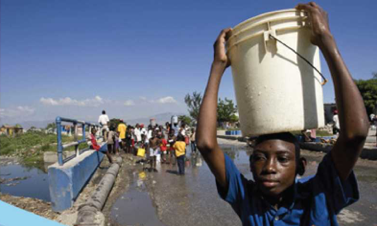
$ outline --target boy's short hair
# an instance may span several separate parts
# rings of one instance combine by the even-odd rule
[[[300,148],[299,143],[297,139],[292,133],[288,132],[283,132],[281,133],[267,134],[259,136],[256,140],[255,146],[267,140],[272,140],[276,139],[277,140],[282,140],[291,143],[293,143],[295,147],[295,153],[296,163],[300,158]],[[252,155],[251,157],[250,155],[250,161],[251,159]]]
[[[177,137],[177,141],[185,141],[185,137],[181,134],[180,133]]]
[[[102,114],[106,114],[105,109],[104,111],[103,109]]]

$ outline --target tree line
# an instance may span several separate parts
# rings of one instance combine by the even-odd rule
[[[218,100],[217,111],[217,121],[220,122],[238,122],[239,119],[237,115],[236,116],[237,110],[237,106],[232,102],[234,101],[226,98],[224,99],[219,98]],[[197,92],[193,92],[191,96],[191,94],[187,94],[184,99],[185,102],[188,108],[188,111],[190,116],[193,120],[197,121],[202,100],[202,96],[201,93]],[[188,116],[179,116],[182,118],[179,120],[183,119],[187,120]]]
[[[366,108],[368,115],[373,114],[371,113],[376,113],[377,101],[377,72],[373,72],[372,74],[372,78],[367,80],[361,80],[363,79],[355,80],[355,83],[359,90],[361,94],[364,101],[364,104]]]

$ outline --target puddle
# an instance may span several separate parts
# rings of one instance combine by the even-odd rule
[[[48,174],[36,166],[34,167],[29,166],[27,167],[20,164],[11,164],[7,165],[0,165],[0,176],[2,180],[6,180],[7,182],[0,184],[0,192],[5,194],[9,194],[15,196],[21,196],[26,197],[37,198],[46,201],[50,202],[50,197],[48,181]],[[18,178],[21,180],[8,181],[12,178]]]
[[[155,226],[164,226],[158,218],[155,207],[153,205],[151,198],[150,198],[143,181],[146,177],[146,173],[142,171],[138,173],[135,171],[133,175],[133,182],[130,186],[127,192],[122,195],[114,204],[112,207],[110,216],[112,220],[122,225],[132,225]]]

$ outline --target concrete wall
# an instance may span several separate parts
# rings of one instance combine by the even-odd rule
[[[74,201],[77,197],[80,192],[89,180],[104,157],[103,153],[94,150],[90,150],[83,153],[79,156],[69,161],[62,166],[56,163],[48,167],[48,174],[50,195],[52,204],[52,209],[56,212],[60,212],[71,207]],[[105,143],[101,145],[106,145]]]
[[[58,155],[56,151],[52,152],[48,151],[49,152],[44,152],[44,162],[47,163],[54,163],[58,161]],[[75,151],[63,151],[63,158],[65,158],[69,157],[73,155],[75,155]]]

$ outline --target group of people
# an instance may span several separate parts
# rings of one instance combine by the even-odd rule
[[[146,168],[150,171],[157,172],[156,166],[157,162],[161,162],[161,164],[168,164],[170,163],[178,165],[178,174],[184,175],[185,171],[185,158],[187,145],[191,144],[191,149],[192,153],[196,154],[195,134],[195,128],[188,129],[185,123],[172,123],[166,122],[164,126],[152,123],[146,128],[143,124],[138,123],[134,126],[126,124],[123,120],[119,120],[119,124],[110,124],[110,120],[105,111],[102,111],[98,121],[101,127],[100,132],[107,144],[107,151],[103,150],[106,154],[110,162],[113,162],[110,154],[119,155],[120,149],[126,153],[137,155],[140,149],[144,149],[146,152],[145,158],[141,161],[146,161],[150,163],[150,168]],[[92,130],[91,140],[93,148],[100,150],[99,145],[93,145],[95,134],[98,130]]]

